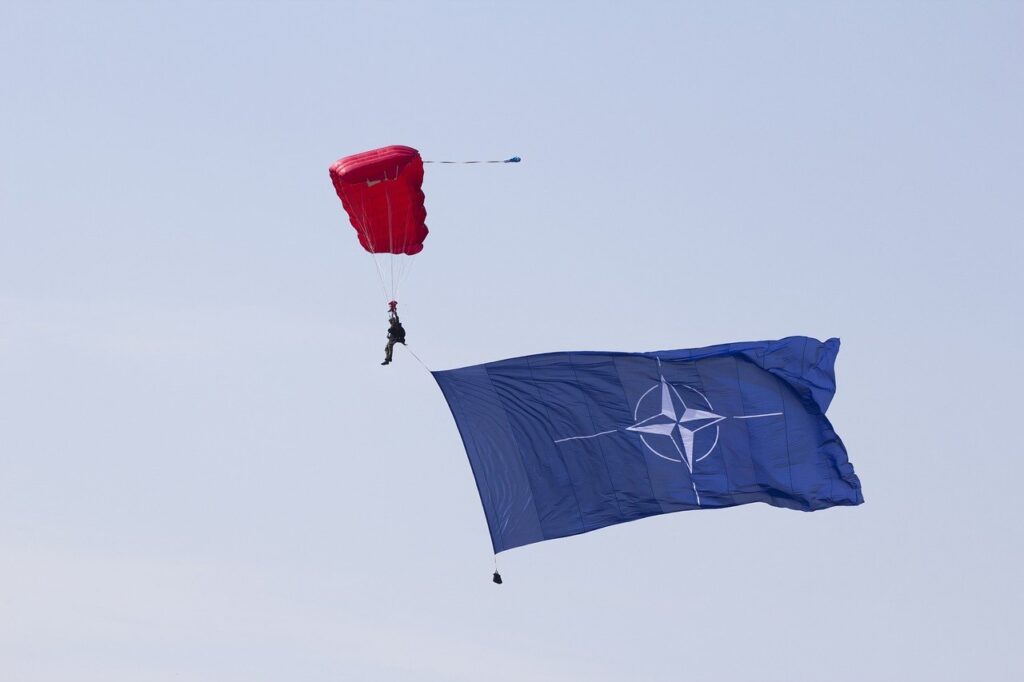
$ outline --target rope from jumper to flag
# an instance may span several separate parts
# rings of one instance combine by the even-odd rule
[[[403,344],[407,350],[425,370],[431,373],[430,369],[415,352],[408,348],[407,344]]]
[[[520,163],[522,158],[518,156],[514,156],[507,159],[501,160],[470,160],[462,161],[440,160],[424,160],[423,163],[426,164],[434,163],[441,164],[485,164],[508,163]]]

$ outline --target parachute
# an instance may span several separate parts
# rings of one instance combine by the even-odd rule
[[[335,162],[330,168],[330,175],[335,189],[363,248],[373,256],[386,301],[397,301],[400,284],[411,266],[412,258],[421,251],[428,232],[422,185],[424,170],[419,151],[406,146],[394,145],[345,157]]]

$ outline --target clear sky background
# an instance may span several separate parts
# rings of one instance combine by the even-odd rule
[[[0,679],[16,682],[509,681],[729,680],[1008,680],[1024,678],[1020,412],[1024,195],[1024,3],[1008,3],[246,3],[4,3],[0,4]],[[524,158],[522,165],[426,167],[429,239],[401,293],[411,348],[434,369],[552,350],[650,350],[789,336],[842,337],[837,396],[829,413],[863,482],[866,505],[806,514],[760,505],[659,517],[502,553],[503,587],[495,586],[487,527],[457,430],[432,377],[401,347],[394,366],[380,367],[387,318],[374,271],[332,190],[326,169],[337,157],[396,142],[417,147],[427,159]]]

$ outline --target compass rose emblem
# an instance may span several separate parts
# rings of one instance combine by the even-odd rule
[[[660,383],[653,386],[645,392],[635,406],[634,415],[635,423],[625,430],[639,433],[643,443],[652,453],[666,460],[684,463],[692,474],[694,462],[703,460],[715,449],[719,436],[718,423],[726,418],[713,412],[710,402],[704,394],[689,385],[682,385],[689,404],[677,388],[661,377]],[[698,443],[698,433],[713,426],[713,438],[707,446],[705,442]],[[646,414],[652,411],[652,402],[657,411],[644,418],[639,417],[642,411]],[[666,452],[670,442],[672,449]],[[662,436],[662,438],[649,438],[652,436]],[[699,446],[701,451],[694,452]]]
[[[718,445],[720,434],[720,423],[730,419],[740,420],[782,416],[784,412],[726,416],[717,413],[706,395],[696,388],[685,384],[671,384],[659,371],[659,381],[646,390],[635,403],[633,414],[633,424],[588,435],[574,436],[554,440],[555,445],[569,441],[590,439],[622,431],[637,433],[647,450],[661,459],[684,465],[689,473],[698,505],[701,498],[692,476],[695,465],[710,456]]]

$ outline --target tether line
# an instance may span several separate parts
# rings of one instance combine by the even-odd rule
[[[507,159],[499,160],[465,160],[461,161],[445,160],[424,160],[423,163],[428,164],[432,163],[441,164],[486,164],[509,163],[520,163],[522,158],[518,156],[514,156]]]
[[[419,362],[428,373],[432,373],[430,369],[419,357],[415,352],[410,349],[407,344],[402,344],[406,346],[406,350]]]

